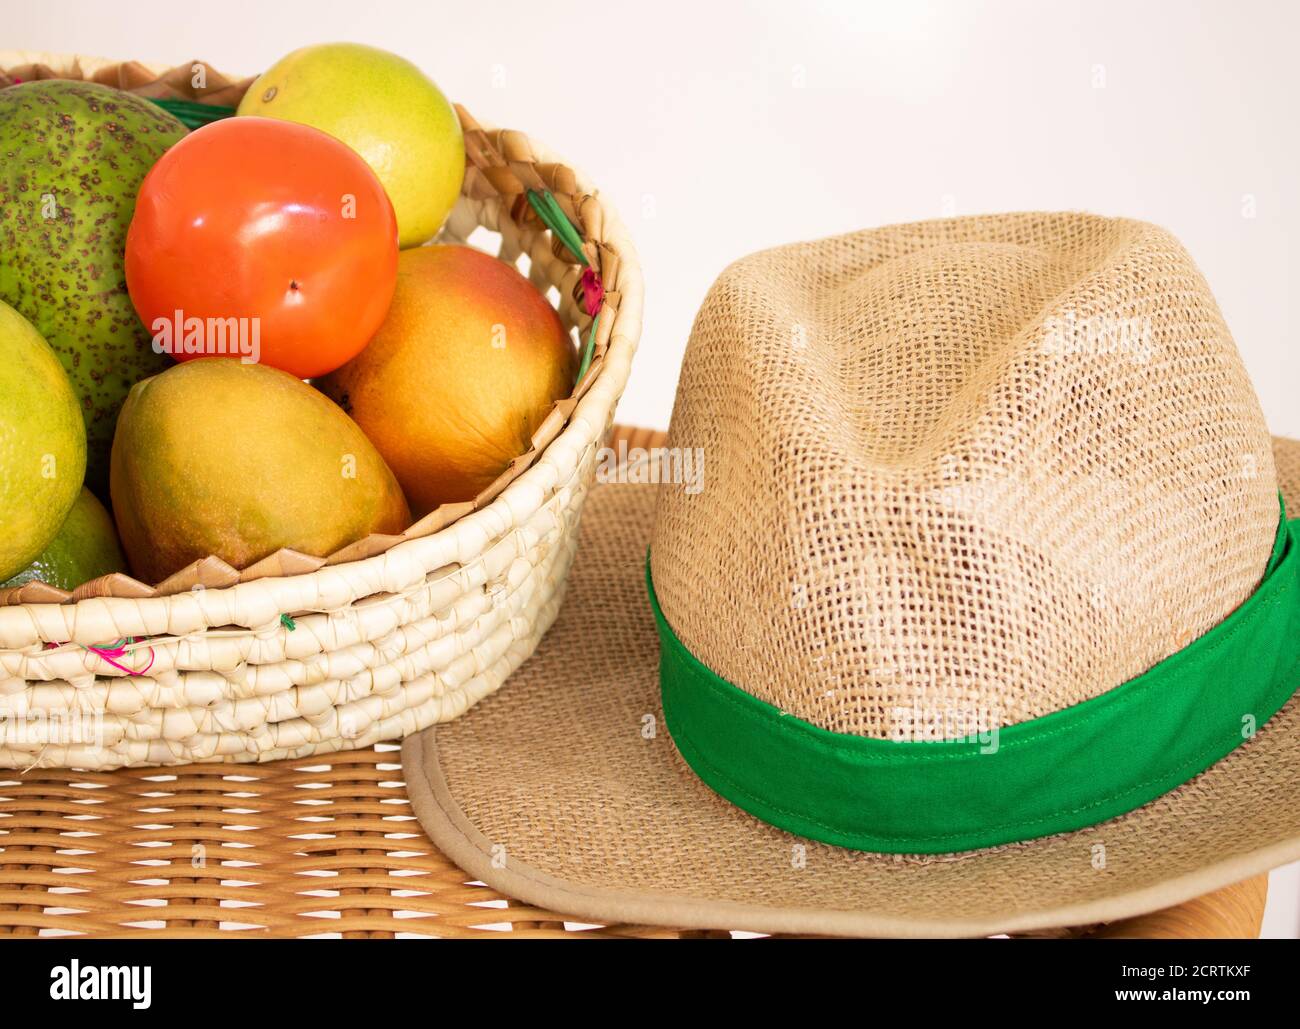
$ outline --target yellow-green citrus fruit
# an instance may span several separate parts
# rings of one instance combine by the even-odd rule
[[[221,358],[204,358],[178,365],[133,387],[120,415],[112,452],[111,483],[114,517],[134,576],[154,584],[204,556],[215,555],[237,568],[244,568],[284,547],[322,557],[372,533],[399,533],[410,525],[409,509],[394,476],[360,428],[330,400],[298,378],[270,367]]]
[[[465,169],[464,143],[457,114],[437,86],[414,64],[390,52],[360,44],[338,43],[304,47],[282,58],[251,85],[239,106],[237,114],[277,118],[308,124],[332,135],[349,145],[367,161],[385,188],[396,212],[401,248],[415,247],[431,239],[443,224],[459,196]]]
[[[69,591],[84,583],[108,574],[127,571],[126,560],[121,550],[112,517],[91,491],[83,488],[55,537],[28,567],[0,586],[13,587],[35,580]]]
[[[86,433],[78,400],[56,354],[30,323],[14,309],[0,301],[0,582],[26,567],[56,535],[82,487],[86,465]]]

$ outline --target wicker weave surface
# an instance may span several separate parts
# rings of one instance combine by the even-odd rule
[[[243,766],[219,764],[88,773],[46,769],[0,776],[0,935],[195,937],[224,936],[653,937],[725,936],[729,934],[644,926],[587,927],[556,913],[520,904],[485,886],[477,885],[429,843],[409,807],[395,744],[330,756]],[[1261,876],[1170,909],[1085,932],[1096,935],[1157,937],[1258,936],[1268,880]],[[662,445],[662,433],[615,428],[615,441],[626,440],[629,448]]]
[[[432,846],[410,813],[395,745],[320,758],[248,766],[206,765],[84,773],[41,769],[0,785],[0,936],[179,937],[615,937],[726,937],[727,933],[626,925],[594,927],[513,900],[474,882]],[[1087,932],[1101,936],[1180,938],[1258,935],[1268,878],[1261,876],[1174,908]]]
[[[488,936],[507,932],[516,936],[677,936],[676,931],[653,927],[580,928],[557,914],[514,903],[488,887],[467,883],[465,874],[434,849],[409,811],[395,745],[315,759],[238,767],[217,764],[93,773],[40,769],[0,784],[0,935],[204,937],[219,935],[298,937]]]

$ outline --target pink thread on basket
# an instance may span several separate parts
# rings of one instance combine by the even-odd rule
[[[145,667],[138,671],[132,669],[117,662],[115,658],[123,657],[128,653],[125,645],[112,647],[100,648],[93,646],[86,646],[77,644],[87,651],[96,654],[112,666],[131,676],[143,676],[150,670],[155,659],[155,652],[153,647],[148,648],[149,660]],[[43,650],[55,649],[67,645],[67,641],[62,643],[48,642],[43,645]],[[136,638],[126,637],[121,643],[126,644],[137,642]]]
[[[147,673],[152,666],[155,656],[153,647],[149,648],[149,661],[143,669],[137,671],[118,663],[114,658],[125,656],[127,652],[125,646],[101,649],[92,646],[85,649],[96,654],[114,667],[132,676],[141,676]],[[135,642],[135,638],[126,638],[125,643]]]
[[[600,278],[591,266],[583,270],[581,278],[581,284],[584,295],[584,306],[589,316],[595,317],[600,309],[604,296],[604,288]]]

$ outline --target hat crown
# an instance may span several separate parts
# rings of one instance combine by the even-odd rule
[[[1042,716],[1102,694],[1141,674],[1224,619],[1253,591],[1265,570],[1278,526],[1277,488],[1270,439],[1254,392],[1207,284],[1176,239],[1150,224],[1075,214],[1026,214],[957,219],[897,226],[766,251],[732,264],[713,286],[695,323],[683,365],[668,445],[704,454],[702,488],[661,487],[651,555],[652,577],[665,619],[688,649],[722,678],[797,717],[831,731],[887,739],[952,739]]]

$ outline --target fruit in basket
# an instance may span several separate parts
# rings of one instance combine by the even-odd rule
[[[393,474],[359,428],[324,396],[292,375],[267,366],[213,358],[183,363],[134,387],[122,410],[113,447],[111,471],[113,507],[121,539],[135,576],[153,584],[199,559],[212,554],[241,569],[284,547],[323,557],[371,533],[399,533],[409,525],[409,509]]]
[[[25,568],[54,537],[80,491],[86,467],[86,432],[78,399],[57,355],[28,320],[7,304],[0,302],[0,582]]]
[[[469,500],[501,474],[512,459],[528,451],[531,436],[557,400],[570,394],[576,371],[576,350],[552,306],[514,267],[467,246],[437,245],[401,252],[398,283],[387,319],[363,352],[320,384],[356,420],[394,471],[418,515],[445,503]]]
[[[6,582],[0,582],[0,588],[17,586],[35,580],[69,591],[86,582],[114,572],[126,572],[127,564],[121,550],[112,517],[91,491],[83,488],[53,539],[28,567]]]
[[[310,125],[327,132],[349,145],[371,165],[386,189],[396,210],[402,248],[421,245],[437,233],[459,196],[465,169],[464,143],[457,114],[436,85],[416,66],[393,53],[360,44],[336,43],[304,47],[282,58],[251,85],[238,108],[238,114],[279,118]]]
[[[159,156],[186,134],[180,122],[154,104],[129,94],[92,83],[48,79],[0,89],[0,297],[30,320],[57,353],[75,388],[89,436],[89,484],[106,496],[108,458],[117,414],[130,386],[169,363],[149,348],[149,335],[137,319],[126,291],[122,250],[140,182]]]
[[[264,363],[306,379],[333,370],[361,350],[383,320],[395,285],[397,253],[397,224],[384,188],[363,160],[338,141],[311,127],[263,118],[231,118],[199,128],[161,158],[145,178],[126,241],[126,281],[138,315],[153,334],[153,346],[182,361],[211,355]]]

